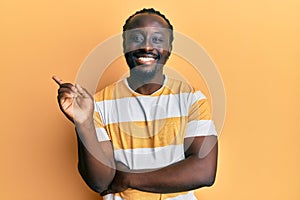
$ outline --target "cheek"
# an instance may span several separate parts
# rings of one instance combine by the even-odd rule
[[[130,51],[134,50],[135,46],[131,44],[127,43],[126,44],[125,42],[124,47],[125,52],[130,52]]]
[[[126,53],[127,52],[128,52],[138,49],[138,44],[137,43],[129,42],[128,38],[127,40],[126,38],[123,42],[123,47]]]
[[[124,46],[126,47],[124,48],[126,52],[129,52],[137,50],[142,48],[142,46],[138,44],[134,43],[128,43]]]
[[[164,52],[168,52],[170,50],[170,46],[167,44],[159,44],[155,45],[155,49],[156,47],[161,53]]]
[[[164,57],[168,57],[170,54],[169,49],[163,48],[162,47],[159,51],[162,56]]]

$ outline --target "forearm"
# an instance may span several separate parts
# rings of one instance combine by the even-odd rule
[[[210,186],[214,183],[216,172],[216,160],[208,157],[213,156],[217,153],[215,152],[201,159],[196,155],[190,156],[186,159],[172,165],[154,171],[143,173],[132,173],[128,174],[129,187],[140,190],[149,192],[160,193],[171,193],[191,190],[194,189],[206,186]],[[213,151],[217,151],[217,145],[211,150]],[[204,159],[210,159],[209,163]]]
[[[76,129],[78,141],[78,155],[79,159],[78,168],[81,175],[84,180],[90,188],[96,192],[101,192],[108,188],[108,186],[111,182],[114,177],[115,173],[115,167],[113,153],[112,145],[110,141],[98,142],[96,135],[95,129],[92,123],[88,125],[76,125]]]

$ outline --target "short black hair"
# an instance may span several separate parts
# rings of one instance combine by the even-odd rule
[[[123,27],[123,31],[129,30],[128,29],[129,21],[135,16],[139,14],[147,13],[150,14],[154,14],[159,16],[163,18],[167,23],[170,29],[173,30],[173,27],[169,20],[165,17],[165,15],[158,11],[153,8],[145,8],[141,10],[136,12],[132,15],[126,20],[124,25]]]
[[[171,30],[171,43],[173,40],[173,27],[169,20],[165,17],[165,15],[158,11],[153,8],[144,8],[141,10],[136,12],[132,15],[126,20],[124,25],[123,28],[123,32],[125,32],[129,27],[129,23],[131,19],[135,16],[139,14],[143,14],[144,13],[157,15],[161,17],[166,21],[168,25],[170,30]]]

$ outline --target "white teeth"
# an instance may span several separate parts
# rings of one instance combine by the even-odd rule
[[[146,62],[153,61],[156,59],[149,57],[139,57],[138,59],[143,62]]]

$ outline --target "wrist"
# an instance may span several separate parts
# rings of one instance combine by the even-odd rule
[[[127,174],[126,179],[126,183],[130,189],[131,188],[135,189],[137,188],[137,184],[136,180],[138,180],[138,175],[139,177],[140,173],[136,173],[130,172],[128,173]]]
[[[81,111],[75,111],[74,109],[73,113],[74,112],[73,116],[74,124],[83,125],[91,125],[93,123],[94,119],[94,112],[89,110],[90,111],[85,111],[79,110]]]
[[[89,130],[94,129],[94,122],[93,117],[92,119],[88,119],[83,121],[78,121],[74,120],[74,122],[76,129],[81,130]]]
[[[80,126],[85,127],[94,126],[94,120],[92,114],[91,116],[84,118],[86,119],[81,118],[77,119],[75,117],[74,121],[74,124]]]

